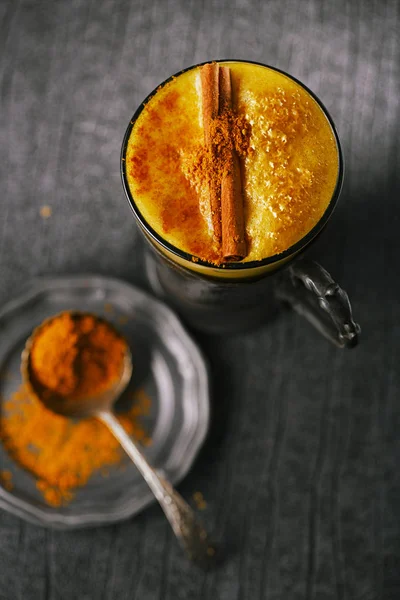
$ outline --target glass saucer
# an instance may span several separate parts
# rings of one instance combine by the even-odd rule
[[[207,433],[209,421],[209,389],[207,369],[200,351],[171,310],[159,301],[133,286],[119,280],[94,276],[74,276],[37,279],[20,297],[10,302],[0,310],[0,398],[8,398],[21,385],[20,356],[26,340],[34,328],[46,318],[64,310],[88,311],[106,318],[124,334],[131,348],[134,366],[133,384],[140,387],[151,400],[150,413],[143,420],[144,428],[152,440],[151,446],[142,448],[152,465],[163,472],[170,481],[176,484],[187,474]],[[13,461],[0,442],[0,470],[11,471],[13,487],[9,492],[0,485],[0,507],[33,523],[60,528],[74,528],[115,522],[132,516],[155,500],[133,463],[124,457],[123,468],[112,466],[108,478],[96,473],[83,488],[79,488],[69,504],[55,508],[48,506],[37,489],[35,477]]]

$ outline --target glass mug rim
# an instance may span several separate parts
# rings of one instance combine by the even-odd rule
[[[134,215],[148,237],[167,252],[180,260],[188,263],[188,268],[194,264],[213,271],[221,271],[221,275],[227,271],[235,272],[244,274],[246,271],[271,266],[277,263],[287,264],[290,258],[294,258],[298,253],[309,245],[323,229],[331,216],[337,204],[343,184],[344,170],[344,160],[340,142],[333,119],[320,99],[303,83],[293,76],[278,68],[260,62],[241,59],[220,59],[213,61],[205,61],[185,68],[170,76],[155,88],[141,103],[134,113],[126,130],[123,140],[120,159],[120,168],[123,187],[128,201]],[[171,244],[161,237],[149,224],[141,213],[130,190],[126,172],[126,156],[129,139],[136,122],[146,105],[157,92],[168,83],[184,73],[211,62],[226,63],[232,62],[237,63],[252,64],[270,69],[287,77],[304,89],[313,99],[321,109],[331,128],[334,137],[338,155],[338,172],[335,187],[328,205],[320,219],[309,232],[294,244],[282,252],[260,260],[244,262],[223,263],[219,266],[182,250]]]

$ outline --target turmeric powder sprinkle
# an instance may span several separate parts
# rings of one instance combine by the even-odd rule
[[[52,209],[51,207],[47,205],[43,205],[40,209],[40,215],[42,219],[47,219],[51,217],[52,213]]]
[[[193,494],[193,499],[195,503],[198,510],[205,510],[207,507],[207,503],[204,498],[202,493],[198,491]]]
[[[69,419],[51,412],[35,398],[30,395],[23,384],[9,399],[3,402],[0,424],[0,440],[12,459],[36,478],[36,486],[43,496],[47,504],[56,507],[66,504],[72,500],[77,488],[85,486],[91,477],[97,472],[104,477],[108,475],[111,468],[121,464],[124,454],[118,442],[102,423],[94,419],[87,419],[75,422]],[[149,414],[151,402],[144,390],[139,390],[135,395],[131,408],[125,413],[118,417],[128,434],[141,443],[148,445],[149,439],[140,419]],[[12,484],[11,477],[3,470],[0,475],[0,482],[5,489],[11,489]]]
[[[12,474],[10,471],[6,470],[1,470],[0,473],[0,485],[2,485],[7,491],[11,491],[13,487]]]

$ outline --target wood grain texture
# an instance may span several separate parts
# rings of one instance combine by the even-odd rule
[[[198,600],[397,600],[400,596],[400,410],[399,193],[400,59],[398,33],[400,22],[398,0],[322,2],[318,0],[221,0],[56,1],[4,0],[0,4],[0,143],[0,303],[17,294],[30,278],[42,274],[94,272],[123,277],[143,287],[142,243],[125,200],[119,176],[119,152],[125,128],[140,101],[167,76],[193,63],[227,57],[263,61],[292,73],[318,94],[333,116],[343,145],[347,169],[342,197],[331,223],[311,252],[350,293],[355,316],[364,329],[359,348],[349,352],[333,349],[305,323],[286,311],[266,327],[242,337],[224,339],[196,336],[209,359],[213,376],[213,424],[207,444],[180,490],[189,500],[195,490],[201,490],[208,504],[203,519],[225,545],[226,559],[217,571],[203,574],[184,562],[158,506],[126,522],[102,528],[70,532],[45,531],[0,511],[0,600]],[[42,204],[52,207],[52,216],[46,221],[39,216]]]

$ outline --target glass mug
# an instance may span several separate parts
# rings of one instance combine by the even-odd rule
[[[347,294],[318,263],[305,259],[301,254],[324,228],[336,205],[340,194],[343,178],[343,158],[335,126],[329,114],[318,98],[302,83],[282,71],[261,63],[235,60],[268,68],[284,75],[302,87],[318,104],[330,124],[337,146],[339,165],[336,186],[328,206],[318,223],[303,238],[283,252],[258,261],[227,263],[217,266],[192,256],[167,242],[146,221],[138,209],[128,183],[126,168],[126,156],[129,138],[137,120],[145,105],[158,90],[172,79],[189,70],[199,67],[202,63],[183,70],[166,80],[145,99],[134,114],[125,133],[121,155],[121,172],[123,187],[137,223],[146,240],[145,268],[150,285],[156,294],[167,300],[191,327],[210,333],[227,335],[246,331],[263,323],[273,316],[282,302],[287,304],[310,321],[321,333],[339,347],[352,347],[357,344],[360,328],[353,320],[351,306]]]

